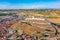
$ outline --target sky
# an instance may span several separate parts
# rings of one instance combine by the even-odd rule
[[[53,8],[60,9],[60,0],[0,0],[0,9],[40,9]]]

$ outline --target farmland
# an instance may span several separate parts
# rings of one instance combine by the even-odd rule
[[[58,9],[21,9],[17,10],[0,10],[0,39],[3,40],[11,39],[12,37],[12,40],[13,40],[17,39],[15,40],[23,38],[23,35],[26,40],[32,40],[30,39],[34,40],[32,39],[38,40],[38,39],[40,40],[44,39],[49,40],[53,39],[51,40],[56,40],[60,38],[60,10]],[[33,35],[34,38],[32,38]],[[47,36],[48,38],[49,39],[46,38]],[[57,31],[58,31],[58,32],[57,33]],[[5,34],[6,34],[6,35],[5,36]],[[21,36],[22,36],[22,37],[21,38]],[[35,38],[36,37],[38,38]]]

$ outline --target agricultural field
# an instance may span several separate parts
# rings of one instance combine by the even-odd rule
[[[22,38],[26,39],[27,40],[57,40],[58,39],[59,40],[60,38],[60,10],[56,9],[20,9],[18,10],[0,10],[0,39],[3,40],[10,40],[8,39],[15,40],[22,40]]]

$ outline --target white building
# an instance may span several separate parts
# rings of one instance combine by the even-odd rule
[[[32,16],[33,17],[25,18],[25,20],[43,20],[44,21],[46,19],[42,17]]]

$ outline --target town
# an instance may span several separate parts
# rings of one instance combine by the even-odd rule
[[[32,9],[28,10],[30,9],[21,9],[23,10],[20,9],[18,10],[0,10],[0,40],[60,40],[60,10],[56,9],[57,10],[53,9],[55,10],[51,9],[39,9],[41,10]],[[53,13],[53,14],[52,15],[52,13]]]

